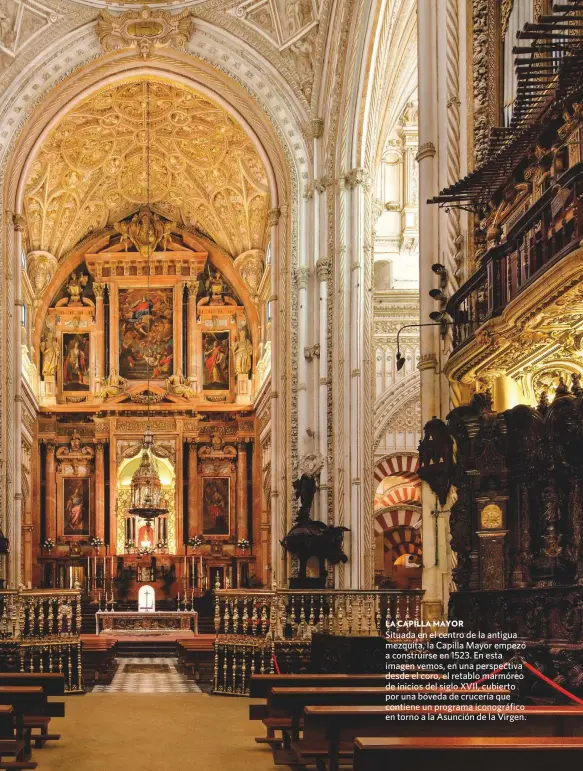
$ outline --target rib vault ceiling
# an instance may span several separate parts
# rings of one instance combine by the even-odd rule
[[[199,229],[234,257],[249,249],[264,249],[269,201],[268,184],[263,164],[248,135],[226,111],[207,98],[185,87],[149,79],[149,107],[146,80],[142,79],[106,88],[87,98],[66,115],[46,139],[35,158],[25,188],[25,208],[28,249],[48,251],[60,260],[84,237],[128,216],[148,200],[148,159],[147,116],[149,108],[149,201],[160,214],[181,224]]]

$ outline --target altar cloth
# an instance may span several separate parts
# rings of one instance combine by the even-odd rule
[[[96,615],[96,634],[112,634],[145,635],[154,633],[158,636],[165,633],[174,635],[178,632],[189,632],[198,633],[198,614],[194,611],[158,611],[154,612],[114,611],[98,611]]]

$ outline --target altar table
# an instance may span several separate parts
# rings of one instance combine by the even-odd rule
[[[96,616],[96,633],[133,634],[148,634],[154,631],[158,633],[175,633],[179,631],[192,631],[198,635],[198,614],[194,611],[158,611],[154,612],[110,611],[97,611]]]

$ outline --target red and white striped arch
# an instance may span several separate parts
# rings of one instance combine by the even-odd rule
[[[404,554],[408,554],[413,555],[413,561],[420,565],[422,564],[422,549],[420,532],[412,527],[400,527],[391,530],[384,535],[384,544],[386,549],[392,551],[394,561]]]
[[[375,516],[374,529],[376,533],[382,533],[394,528],[405,526],[415,528],[421,520],[421,512],[420,508],[404,507],[402,508],[394,508],[382,511]]]
[[[421,503],[421,491],[420,484],[415,485],[409,485],[396,487],[390,490],[385,494],[375,496],[374,506],[375,512],[385,508],[407,503],[416,502]]]
[[[377,486],[387,477],[397,475],[406,478],[418,479],[417,474],[419,466],[419,459],[417,454],[398,454],[383,458],[375,467],[374,477]]]

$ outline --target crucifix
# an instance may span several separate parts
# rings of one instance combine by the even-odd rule
[[[148,611],[153,609],[153,606],[149,601],[152,594],[149,589],[146,589],[144,593],[145,599],[145,603],[144,610]]]

